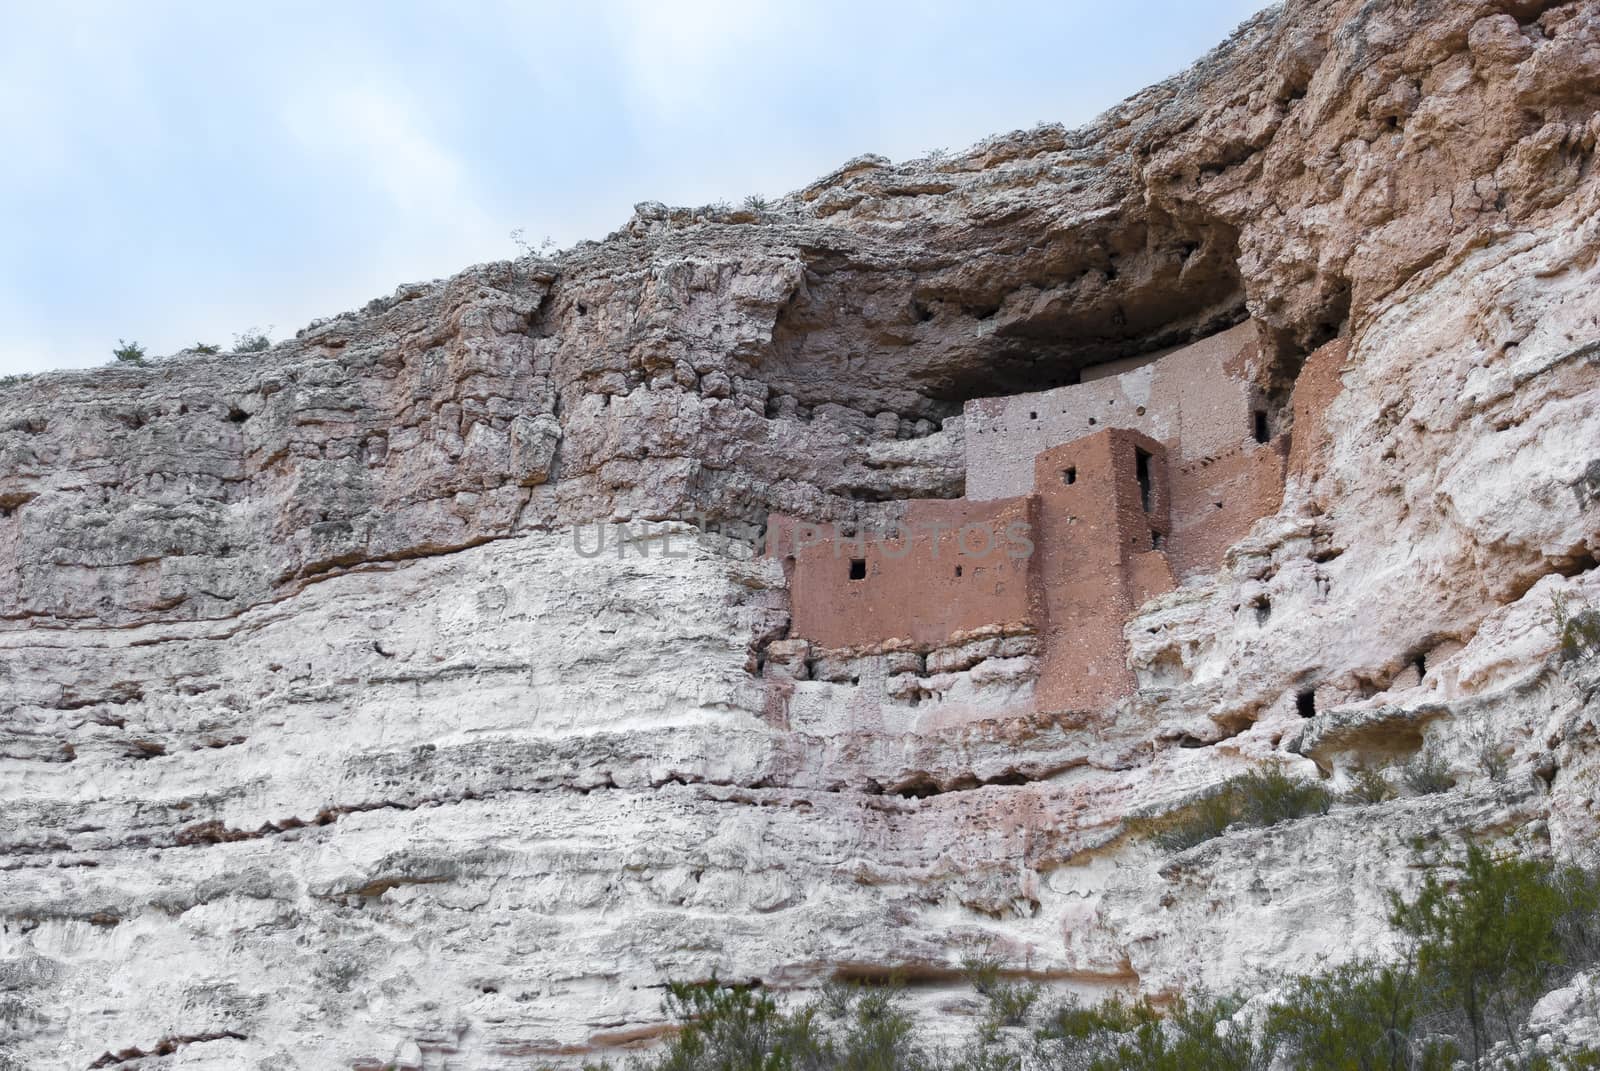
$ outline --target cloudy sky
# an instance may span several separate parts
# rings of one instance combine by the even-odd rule
[[[860,152],[905,159],[1045,120],[1078,125],[1135,90],[1183,68],[1265,3],[1261,0],[1035,0],[810,1],[641,0],[223,4],[162,2],[41,4],[0,0],[6,26],[0,60],[0,374],[104,363],[120,337],[164,355],[195,341],[223,343],[253,327],[283,338],[313,318],[357,306],[405,281],[443,277],[470,263],[513,256],[512,228],[563,246],[615,230],[641,199],[688,205],[789,192]]]

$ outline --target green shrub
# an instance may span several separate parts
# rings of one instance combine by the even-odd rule
[[[1157,844],[1167,851],[1182,851],[1214,838],[1234,826],[1263,828],[1310,815],[1325,814],[1332,805],[1332,796],[1318,784],[1294,779],[1275,766],[1235,777],[1172,815],[1142,823]]]
[[[1240,800],[1241,817],[1244,824],[1256,827],[1266,827],[1308,816],[1326,814],[1331,807],[1332,798],[1328,791],[1318,784],[1289,777],[1277,766],[1263,771],[1252,771],[1234,781]]]
[[[1419,1036],[1419,995],[1415,974],[1408,963],[1398,966],[1359,962],[1296,980],[1285,999],[1269,1010],[1263,1028],[1263,1045],[1277,1058],[1302,1071],[1447,1071],[1459,1054],[1450,1040]]]
[[[1215,999],[1202,994],[1177,1002],[1165,1018],[1145,1001],[1130,1003],[1115,998],[1091,1010],[1069,1004],[1057,1009],[1039,1035],[1029,1066],[1050,1071],[1185,1071],[1202,1068],[1218,1071],[1255,1071],[1267,1067],[1267,1055],[1245,1029],[1231,1029],[1224,1023],[1239,1010],[1241,1002],[1235,998]]]
[[[752,195],[745,197],[743,203],[743,207],[750,211],[758,213],[763,213],[769,210],[770,204],[766,198],[760,195]]]
[[[1006,980],[1002,974],[1002,965],[999,960],[985,957],[970,957],[963,961],[963,973],[976,992],[985,998],[989,1008],[988,1023],[991,1028],[1022,1026],[1026,1022],[1032,1009],[1043,994],[1036,984]]]
[[[146,352],[143,346],[136,342],[129,342],[119,338],[117,346],[112,351],[114,360],[119,363],[141,365],[145,364]]]
[[[1394,798],[1396,794],[1394,787],[1380,771],[1371,767],[1361,766],[1355,769],[1351,776],[1351,784],[1344,794],[1346,801],[1361,805],[1370,805],[1382,803]]]
[[[1562,656],[1567,661],[1595,658],[1600,652],[1600,612],[1580,600],[1575,608],[1563,593],[1554,593],[1552,597],[1552,611]]]
[[[931,1053],[918,1038],[894,988],[826,985],[816,1000],[790,1012],[759,991],[715,984],[669,986],[665,1007],[682,1029],[659,1049],[633,1062],[634,1071],[1265,1071],[1446,1071],[1460,1061],[1498,1071],[1597,1071],[1600,1057],[1587,1050],[1546,1057],[1519,1049],[1528,1009],[1537,998],[1600,960],[1600,874],[1502,856],[1473,846],[1454,882],[1429,873],[1413,898],[1391,897],[1391,920],[1406,943],[1399,962],[1360,961],[1286,982],[1276,1002],[1253,1019],[1257,1030],[1235,1019],[1243,1001],[1192,993],[1163,1013],[1146,1000],[1111,999],[1090,1008],[1071,1000],[1040,1013],[1038,987],[1008,981],[996,959],[967,960],[966,976],[991,1009],[968,1043],[951,1053]],[[1301,784],[1256,790],[1255,814],[1266,817],[1293,813],[1305,804]],[[1035,1023],[1031,1036],[1013,1028]]]
[[[218,345],[205,343],[196,342],[190,348],[191,351],[202,355],[216,355],[222,351]]]
[[[1572,868],[1557,868],[1546,862],[1499,856],[1471,845],[1460,880],[1453,887],[1428,874],[1413,901],[1393,897],[1391,923],[1412,941],[1417,972],[1425,1000],[1476,1058],[1484,1056],[1496,1040],[1513,1040],[1531,1004],[1577,969],[1594,961],[1600,911],[1600,885],[1593,876]]]
[[[1153,841],[1162,849],[1171,852],[1181,852],[1222,835],[1237,819],[1236,801],[1228,785],[1223,785],[1173,814],[1152,820],[1148,823]]]
[[[1095,1006],[1085,1007],[1073,999],[1055,1006],[1037,1033],[1035,1050],[1044,1057],[1039,1066],[1063,1069],[1087,1068],[1114,1056],[1118,1047],[1142,1029],[1160,1029],[1161,1015],[1147,1000],[1128,1001],[1119,996],[1114,996]]]
[[[263,331],[253,327],[241,333],[235,335],[232,352],[236,354],[264,352],[270,348],[272,344],[269,335],[271,328]]]
[[[638,1071],[820,1071],[837,1068],[843,1071],[927,1071],[930,1061],[913,1035],[912,1022],[899,1007],[898,992],[890,988],[858,989],[844,1004],[844,1022],[831,1031],[823,1025],[823,1006],[813,1002],[793,1012],[782,1011],[771,997],[743,987],[733,987],[712,983],[670,983],[663,1007],[682,1028],[664,1047],[638,1062]]]
[[[1426,745],[1406,763],[1402,771],[1402,781],[1407,790],[1414,795],[1428,795],[1446,792],[1454,787],[1455,782],[1448,765],[1431,745]]]

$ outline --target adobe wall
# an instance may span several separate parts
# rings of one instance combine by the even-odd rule
[[[1059,390],[968,403],[968,498],[909,502],[900,540],[822,539],[823,529],[774,518],[791,594],[791,637],[827,650],[905,648],[928,651],[980,630],[1037,633],[1039,668],[1031,699],[1036,709],[1050,711],[1102,710],[1133,691],[1135,680],[1127,665],[1124,625],[1140,605],[1193,574],[1215,572],[1225,551],[1281,503],[1288,438],[1257,427],[1249,366],[1256,353],[1253,329],[1247,323],[1124,372]],[[1258,429],[1270,433],[1269,442],[1256,442]]]
[[[1317,475],[1310,470],[1319,454],[1318,448],[1324,436],[1325,412],[1344,388],[1340,375],[1348,355],[1350,340],[1346,337],[1329,342],[1312,353],[1306,360],[1295,382],[1291,398],[1293,417],[1293,441],[1288,460],[1290,476],[1305,478]]]
[[[1109,430],[1041,452],[1034,463],[1039,535],[1034,567],[1044,601],[1042,659],[1035,695],[1040,710],[1100,710],[1133,691],[1135,681],[1127,665],[1123,625],[1143,600],[1172,587],[1172,575],[1157,544],[1170,538],[1167,450],[1150,436],[1127,430]],[[1149,455],[1150,493],[1147,508],[1137,473],[1137,451]]]
[[[1222,454],[1180,463],[1168,474],[1172,484],[1172,538],[1167,549],[1172,570],[1177,578],[1212,573],[1220,569],[1225,551],[1245,536],[1257,520],[1276,511],[1282,501],[1287,436],[1280,435],[1264,445],[1248,439]]]
[[[831,539],[818,543],[822,530],[786,519],[774,520],[775,552],[783,554],[791,598],[791,635],[831,649],[861,647],[899,641],[924,649],[945,644],[953,635],[989,626],[1025,629],[1037,621],[1037,594],[1031,583],[1028,556],[1035,531],[1031,499],[1025,497],[977,503],[960,500],[921,500],[909,502],[898,540]],[[861,561],[865,575],[851,579],[852,561]]]
[[[1032,485],[1034,459],[1042,450],[1111,428],[1135,430],[1166,444],[1180,460],[1196,459],[1225,452],[1253,435],[1254,392],[1246,367],[1256,352],[1256,329],[1249,321],[1119,374],[1094,378],[1095,372],[1087,369],[1082,383],[1048,391],[969,401],[964,408],[967,472],[966,497],[979,501],[1027,494]]]

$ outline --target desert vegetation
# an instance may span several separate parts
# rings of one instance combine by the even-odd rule
[[[252,327],[234,336],[232,352],[236,354],[264,352],[271,347],[270,332],[270,327],[265,331]]]
[[[1574,602],[1559,594],[1553,597],[1552,611],[1562,657],[1568,661],[1588,660],[1600,656],[1600,612],[1581,600]]]
[[[118,338],[118,345],[112,349],[112,353],[115,362],[121,364],[144,365],[146,354],[145,348],[137,342],[132,342]]]
[[[1528,1038],[1527,1015],[1540,997],[1600,963],[1600,874],[1580,868],[1506,856],[1473,846],[1456,868],[1430,871],[1414,895],[1390,894],[1396,952],[1386,958],[1364,958],[1284,981],[1255,995],[1196,993],[1165,1005],[1114,997],[1092,1007],[1072,1000],[1048,1002],[1044,989],[990,959],[968,960],[964,972],[973,989],[974,1025],[965,1039],[938,1045],[920,1036],[899,987],[828,984],[813,1001],[789,1009],[764,990],[712,983],[670,985],[664,1005],[679,1030],[662,1048],[631,1061],[630,1071],[1046,1071],[1264,1071],[1291,1067],[1308,1071],[1445,1071],[1456,1068],[1527,1070],[1600,1068],[1600,1052],[1584,1048],[1548,1051]],[[1233,820],[1262,819],[1319,805],[1288,785],[1234,787]]]
[[[1147,836],[1163,849],[1170,851],[1186,850],[1219,836],[1233,828],[1264,828],[1295,819],[1326,813],[1334,802],[1333,795],[1315,782],[1295,778],[1276,766],[1250,772],[1228,780],[1192,803],[1170,814],[1139,819],[1132,823],[1135,832]]]

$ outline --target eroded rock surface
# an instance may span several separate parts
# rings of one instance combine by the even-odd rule
[[[0,393],[0,1067],[510,1068],[580,1057],[658,1032],[660,982],[717,975],[786,987],[902,971],[928,1016],[952,1018],[960,958],[982,952],[1080,993],[1234,985],[1383,944],[1383,894],[1476,835],[1535,852],[1582,856],[1596,841],[1596,667],[1559,655],[1552,600],[1600,605],[1600,179],[1600,8],[1591,2],[1298,0],[1258,16],[1188,72],[1138,95],[1084,130],[1016,132],[939,161],[858,160],[762,212],[641,208],[621,231],[552,259],[479,266],[314,325],[269,352],[41,376]],[[939,718],[939,707],[1022,687],[1037,668],[1015,636],[975,636],[935,653],[870,650],[817,660],[788,640],[782,568],[717,535],[781,512],[818,522],[887,523],[911,500],[964,493],[962,403],[1072,383],[1084,368],[1204,338],[1249,318],[1259,323],[1274,423],[1292,435],[1283,505],[1226,552],[1223,568],[1149,602],[1126,629],[1138,691],[1106,720],[1069,709],[1015,718]],[[1166,810],[1251,764],[1273,759],[1341,786],[1354,768],[1407,758],[1426,745],[1444,757],[1456,787],[1223,837],[1174,857],[1129,834],[1129,817]]]

